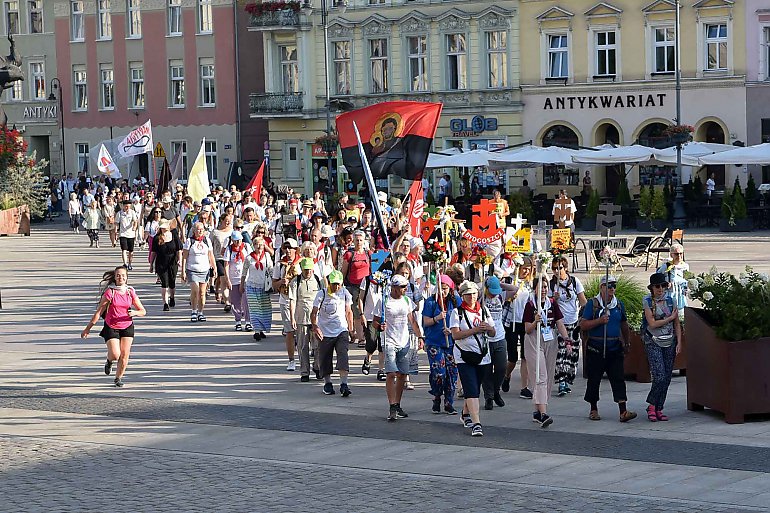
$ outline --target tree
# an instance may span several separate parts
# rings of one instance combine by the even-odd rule
[[[624,175],[619,187],[618,193],[615,199],[615,204],[621,206],[627,206],[631,204],[631,198],[627,180]]]
[[[758,197],[758,192],[757,187],[752,174],[749,174],[745,194],[745,198],[747,202],[751,202],[755,201]]]
[[[663,190],[655,190],[654,194],[652,198],[650,210],[650,219],[664,220],[668,218],[668,211],[665,202],[665,196]]]
[[[595,218],[598,214],[599,207],[600,203],[600,198],[597,189],[592,189],[586,209],[586,217],[590,219]]]
[[[638,213],[639,217],[645,218],[649,216],[651,207],[652,199],[652,193],[650,188],[646,187],[642,187],[640,192],[639,209]]]

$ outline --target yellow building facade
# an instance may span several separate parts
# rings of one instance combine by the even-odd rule
[[[634,143],[659,147],[672,145],[662,130],[674,123],[676,116],[675,70],[676,62],[675,27],[675,3],[670,0],[619,0],[598,3],[594,0],[521,0],[519,6],[522,101],[525,105],[523,119],[523,139],[542,145],[554,144],[592,146],[608,143],[627,145]],[[746,56],[743,2],[730,0],[682,0],[680,13],[681,67],[681,123],[694,126],[693,140],[729,144],[746,142]],[[661,184],[676,174],[671,167],[615,168],[594,167],[590,169],[594,187],[607,197],[616,194],[624,170],[633,192],[650,181]],[[585,170],[547,168],[523,172],[539,192],[552,193],[565,186],[573,194],[579,194]],[[714,166],[698,170],[704,182],[707,174],[715,173],[718,185],[731,187],[736,175],[745,185],[746,169],[732,166]],[[689,169],[685,169],[685,182],[689,179]]]
[[[351,0],[342,8],[335,6],[328,8],[328,42],[325,46],[320,0],[314,0],[297,11],[252,15],[250,30],[262,32],[264,41],[265,92],[251,94],[251,116],[269,120],[270,177],[274,182],[290,186],[296,191],[310,194],[315,191],[335,192],[338,184],[346,185],[344,168],[335,155],[329,171],[324,147],[315,141],[326,134],[326,78],[324,58],[328,66],[328,84],[332,107],[332,123],[338,107],[358,108],[386,101],[403,100],[442,102],[444,106],[434,144],[435,151],[458,146],[465,148],[500,148],[519,143],[522,138],[522,105],[520,84],[519,23],[518,2],[461,1]],[[396,193],[404,193],[404,185],[398,177],[377,185]],[[437,173],[431,173],[432,183],[438,184]]]

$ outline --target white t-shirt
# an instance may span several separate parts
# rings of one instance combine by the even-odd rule
[[[527,283],[521,283],[518,290],[514,300],[514,321],[518,323],[523,322],[523,313],[530,296],[531,289]]]
[[[712,178],[708,178],[706,184],[706,190],[709,196],[711,196],[711,194],[715,189],[715,182]]]
[[[409,324],[408,315],[415,310],[414,303],[405,295],[399,299],[395,299],[390,296],[386,296],[384,312],[386,327],[384,334],[385,344],[394,347],[398,350],[402,349],[409,344]],[[380,295],[373,306],[374,315],[379,317],[382,312],[382,298]]]
[[[482,316],[482,311],[487,309],[483,307],[476,313],[465,310],[460,314],[461,307],[452,310],[449,321],[449,328],[458,328],[461,330],[466,330],[479,325],[483,318],[489,323],[491,315],[487,310]],[[479,342],[483,344],[482,333],[462,339],[455,339],[453,353],[456,363],[466,363],[462,360],[460,350],[471,351],[481,354],[481,350],[479,346]],[[490,351],[487,351],[480,364],[482,365],[491,363]],[[468,321],[466,323],[466,315]]]
[[[252,248],[249,244],[245,244],[241,251],[244,257],[243,261],[236,259],[237,253],[233,252],[230,246],[226,247],[224,251],[224,260],[229,263],[228,270],[228,274],[230,281],[233,285],[239,285],[246,261],[245,258],[248,254],[252,252]]]
[[[137,230],[134,226],[134,222],[138,222],[139,219],[138,215],[131,207],[128,211],[124,211],[121,209],[116,215],[116,220],[118,224],[119,237],[130,238],[135,238]]]
[[[318,308],[317,321],[318,326],[321,332],[324,337],[335,337],[348,330],[346,314],[346,307],[352,306],[352,297],[345,287],[341,287],[335,294],[330,294],[326,288],[319,291],[313,304],[313,308]]]
[[[494,322],[496,332],[494,337],[491,336],[487,339],[491,342],[501,341],[505,339],[505,332],[503,324],[503,303],[500,296],[494,296],[490,298],[485,296],[484,304],[485,308],[489,311],[490,317]]]
[[[361,281],[359,288],[361,292],[361,299],[364,304],[364,308],[362,313],[365,319],[371,323],[376,312],[379,317],[381,311],[374,312],[374,306],[378,299],[381,299],[382,293],[380,286],[378,284],[374,283],[369,284],[366,296],[363,295],[367,287],[368,276]]]
[[[564,281],[560,281],[556,288],[559,293],[559,297],[557,301],[558,306],[563,316],[563,322],[566,324],[575,324],[578,320],[578,313],[579,309],[578,294],[584,293],[584,288],[582,282],[576,277],[572,276]],[[553,288],[549,292],[549,297],[553,297]],[[574,278],[574,285],[570,283]]]
[[[210,264],[208,256],[209,252],[211,249],[210,241],[205,237],[200,241],[196,241],[193,239],[187,239],[184,244],[183,249],[189,251],[186,263],[186,269],[193,272],[207,272],[210,268]]]
[[[249,255],[246,260],[246,264],[247,268],[245,268],[246,276],[245,283],[252,287],[261,288],[266,288],[267,270],[273,266],[273,262],[269,254],[265,252],[262,258],[262,267],[260,270],[256,265],[256,259]],[[288,305],[288,297],[286,300]]]

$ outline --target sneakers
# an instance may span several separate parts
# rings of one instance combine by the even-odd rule
[[[241,323],[240,322],[235,324],[235,331],[242,331],[243,329],[243,327]]]
[[[506,377],[508,378],[504,378],[504,379],[501,386],[501,390],[506,393],[509,392],[510,388],[510,381],[511,381],[510,377]]]
[[[230,313],[232,308],[233,307],[229,304],[226,304],[228,305],[225,305],[223,310],[224,310],[225,313]]]
[[[310,381],[310,377],[306,375],[302,375],[300,381],[303,382],[308,382]]]
[[[175,299],[176,298],[172,297],[170,298],[169,299],[169,305],[171,308],[175,307]]]
[[[163,307],[163,311],[165,312],[170,311],[170,308],[168,303],[164,303]]]
[[[119,378],[115,378],[114,382],[114,386],[120,388],[124,386],[123,380]]]
[[[108,359],[107,359],[104,366],[104,372],[106,375],[110,375],[113,362]]]
[[[538,423],[540,423],[541,419],[541,414],[539,411],[535,411],[532,415],[533,419],[533,422]]]
[[[363,362],[361,370],[362,374],[367,375],[369,375],[370,371],[371,363],[369,358],[367,357],[366,356]]]
[[[481,424],[477,423],[472,425],[471,430],[471,436],[478,437],[483,436],[483,433]]]
[[[572,392],[572,390],[569,384],[565,383],[565,390],[567,394],[571,394]]]
[[[560,397],[566,396],[567,392],[567,388],[566,383],[562,382],[559,382],[558,393],[556,394]]]
[[[619,422],[624,423],[634,419],[637,417],[637,413],[627,410],[620,414]]]
[[[384,370],[380,369],[377,374],[377,380],[380,381],[385,381],[386,379],[386,374]]]
[[[441,398],[437,398],[433,400],[432,411],[433,414],[440,414],[441,412]]]
[[[493,399],[494,403],[499,407],[501,407],[505,406],[505,403],[499,393],[495,393]]]
[[[401,407],[399,402],[397,405],[396,403],[397,418],[406,418],[409,416],[408,415]]]
[[[471,428],[473,425],[470,414],[463,414],[465,413],[461,414],[461,420],[465,428]]]
[[[415,387],[414,386],[411,382],[412,381],[406,381],[404,384],[404,389],[407,390],[414,390]]]
[[[494,409],[494,405],[492,397],[488,399],[486,399],[485,402],[484,409],[487,410],[492,410]]]
[[[323,393],[326,395],[334,395],[335,393],[332,383],[325,383],[323,389]]]
[[[552,424],[553,420],[548,414],[544,413],[543,412],[540,416],[540,421],[539,421],[541,428],[546,428]]]
[[[340,386],[340,394],[342,397],[346,397],[350,396],[352,392],[351,391],[347,383],[342,383]]]
[[[444,407],[444,412],[449,415],[455,415],[458,413],[456,409],[451,405],[447,404],[445,404]]]
[[[397,412],[397,408],[395,404],[391,404],[389,408],[389,413],[387,419],[387,420],[391,422],[396,421],[398,417]]]
[[[204,314],[202,312],[198,314],[197,318],[198,322],[206,322],[207,320]]]
[[[289,360],[286,370],[288,371],[292,371],[292,372],[296,370],[296,365],[295,360]]]
[[[253,331],[253,328],[251,324],[250,323],[246,323],[244,328],[246,332],[250,332]]]
[[[525,387],[520,390],[520,392],[519,397],[525,399],[530,399],[534,398],[532,393],[529,389]]]
[[[315,377],[316,380],[321,380],[322,378],[318,369],[314,369]]]

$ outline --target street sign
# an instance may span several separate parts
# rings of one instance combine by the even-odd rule
[[[166,154],[160,142],[158,142],[154,150],[153,154],[154,158],[166,158]]]

